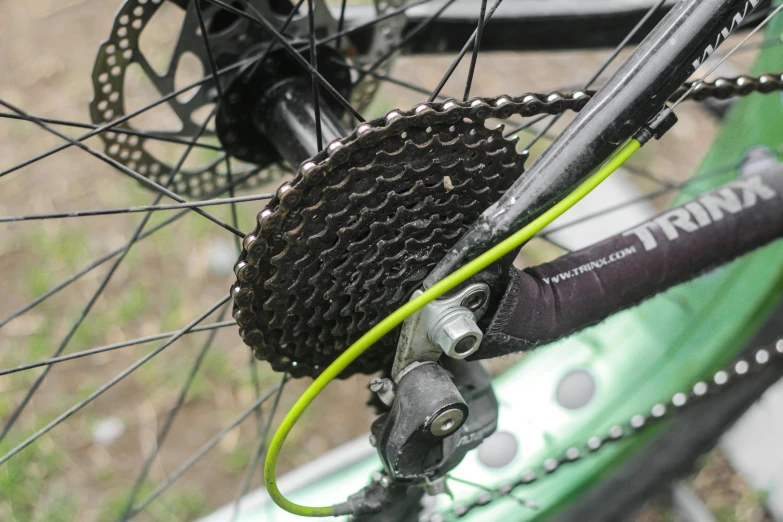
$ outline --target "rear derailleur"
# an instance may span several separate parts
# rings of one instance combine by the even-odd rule
[[[416,501],[423,491],[430,495],[449,493],[445,475],[458,465],[469,451],[475,448],[494,432],[497,426],[498,405],[489,376],[480,363],[463,360],[479,348],[483,334],[476,324],[486,310],[489,292],[487,285],[478,283],[466,287],[452,295],[435,301],[407,320],[403,326],[390,378],[373,378],[369,387],[388,409],[372,423],[370,439],[380,456],[384,469],[371,484],[350,498],[355,514],[361,516],[384,511],[387,507],[399,503],[415,489]]]

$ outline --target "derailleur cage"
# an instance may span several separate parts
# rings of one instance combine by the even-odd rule
[[[391,408],[374,422],[371,429],[372,436],[391,484],[419,484],[430,483],[442,477],[461,462],[465,455],[495,431],[497,425],[498,405],[489,376],[480,364],[444,357],[441,363],[427,361],[410,365],[398,378]]]

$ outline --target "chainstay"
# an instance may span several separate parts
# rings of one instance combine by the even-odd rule
[[[487,490],[480,494],[471,503],[455,505],[450,512],[433,514],[421,520],[421,522],[448,522],[460,519],[476,508],[485,506],[502,497],[508,496],[518,487],[531,484],[544,477],[550,475],[568,464],[574,463],[599,451],[606,446],[625,440],[669,420],[700,403],[706,398],[718,394],[772,364],[783,362],[783,338],[779,338],[772,347],[759,349],[749,356],[743,356],[715,373],[710,380],[699,381],[689,390],[674,394],[668,403],[657,403],[646,413],[634,414],[626,423],[612,425],[604,434],[591,437],[580,446],[572,446],[559,456],[546,459],[539,468],[528,470],[514,480],[502,484],[496,488]]]

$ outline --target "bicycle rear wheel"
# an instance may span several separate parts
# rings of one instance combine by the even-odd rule
[[[39,374],[21,373],[9,378],[2,406],[4,476],[0,512],[11,521],[59,516],[63,519],[188,519],[243,494],[251,485],[270,417],[290,404],[291,396],[276,393],[284,384],[295,394],[304,384],[275,374],[265,365],[256,376],[221,301],[215,302],[233,277],[226,271],[225,254],[236,259],[232,236],[221,229],[250,230],[263,195],[254,190],[249,201],[232,199],[232,192],[283,175],[248,161],[227,160],[215,126],[208,121],[220,94],[205,88],[189,99],[189,85],[210,74],[210,55],[200,38],[182,44],[201,64],[188,69],[183,51],[169,79],[152,81],[143,67],[126,69],[121,83],[113,69],[125,56],[135,22],[152,23],[153,0],[132,2],[114,19],[92,4],[77,4],[58,14],[85,28],[86,38],[67,37],[84,54],[105,35],[89,21],[101,13],[114,20],[112,41],[104,44],[95,80],[94,125],[99,127],[165,96],[182,99],[173,115],[141,111],[152,116],[149,125],[101,131],[87,144],[97,151],[105,144],[111,170],[91,158],[84,160],[75,146],[41,160],[36,137],[55,149],[64,141],[39,125],[71,127],[82,122],[89,95],[81,91],[68,101],[79,108],[43,108],[68,89],[71,71],[88,79],[93,62],[73,60],[61,67],[56,51],[65,39],[52,36],[59,24],[27,19],[36,13],[22,13],[14,34],[32,33],[51,54],[39,59],[43,77],[23,66],[35,54],[29,49],[10,65],[24,73],[24,83],[4,83],[0,98],[25,107],[40,105],[48,121],[11,113],[3,115],[10,123],[3,140],[12,153],[2,171],[5,214],[58,213],[89,207],[117,207],[124,213],[148,208],[150,223],[98,219],[100,208],[79,214],[90,226],[62,216],[46,225],[8,224],[9,251],[1,280],[11,300],[3,306],[4,369],[56,356],[99,346],[91,358],[46,362],[53,369],[38,390]],[[453,475],[493,488],[537,463],[535,459],[621,418],[615,402],[625,389],[605,390],[606,405],[593,400],[588,409],[565,411],[552,401],[521,405],[511,397],[551,391],[562,376],[566,359],[573,369],[601,361],[613,367],[601,380],[626,372],[635,354],[653,351],[663,358],[677,352],[670,366],[651,364],[644,371],[656,376],[627,406],[629,413],[660,399],[660,393],[712,369],[737,351],[775,295],[777,250],[770,248],[726,269],[705,282],[699,281],[530,358],[498,379],[497,390],[512,403],[500,429],[519,437],[520,453],[506,466],[487,469],[478,453]],[[537,512],[503,495],[486,508],[470,512],[472,517],[543,517],[584,491],[593,478],[638,451],[641,438],[573,470],[515,493],[541,506]],[[743,100],[725,126],[726,137],[743,129],[744,139],[722,138],[705,170],[734,162],[753,144],[779,145],[776,98]],[[283,464],[293,468],[341,440],[364,433],[372,414],[362,412],[348,426],[333,430],[329,419],[346,411],[345,403],[363,405],[365,380],[356,377],[331,392],[321,415],[309,420],[313,435],[297,445],[303,452]],[[246,22],[203,5],[207,30],[202,31],[191,2],[163,3],[153,16],[165,15],[157,36],[167,39],[181,26],[215,44]],[[165,209],[134,181],[120,184],[112,178],[121,167],[162,184],[173,171],[172,190],[198,200],[230,199],[197,205],[210,214],[184,219],[175,233],[160,216]],[[378,81],[410,90],[411,98],[392,90],[389,99],[375,98],[374,116],[421,101],[422,93],[406,79],[416,77],[431,88],[442,75],[427,71],[433,63],[445,69],[450,61],[435,59]],[[306,502],[351,493],[365,484],[378,461],[370,460],[344,466],[340,476],[298,493]],[[499,95],[488,70],[505,67],[503,60],[483,62],[480,56],[473,94]],[[161,344],[143,359],[126,348],[150,339],[183,347],[176,352]],[[195,343],[187,333],[202,326],[211,311],[207,330],[233,330]],[[481,492],[472,484],[453,485],[459,503],[472,503]],[[703,338],[676,339],[673,331],[691,329],[698,315],[701,333],[715,344],[702,345]],[[704,363],[679,374],[679,382],[667,382],[698,347]],[[779,49],[765,49],[759,70],[777,70]],[[109,267],[117,258],[123,261],[95,281],[83,276],[98,266]],[[231,428],[254,414],[262,403],[269,405],[266,418]],[[613,348],[627,342],[635,347],[610,365]],[[304,2],[296,18],[303,35],[310,35]],[[534,90],[572,76],[560,69]],[[529,409],[529,419],[542,423],[535,433],[519,408]],[[67,420],[73,428],[36,434]],[[273,10],[280,23],[293,11],[290,7]],[[439,509],[448,514],[451,504],[438,497]],[[248,507],[239,512],[244,519],[259,514]],[[447,92],[459,98],[465,90],[462,84]],[[167,497],[181,476],[186,486]],[[510,78],[509,86],[517,90],[522,75]],[[167,149],[143,146],[143,141],[166,144]],[[263,520],[284,516],[264,509]],[[720,344],[710,332],[720,323]],[[113,381],[128,366],[130,378]],[[742,120],[753,111],[768,117]],[[105,395],[92,395],[108,381]],[[540,381],[525,377],[529,372],[540,373]],[[193,214],[186,205],[171,210]],[[24,165],[29,175],[12,174]],[[322,24],[334,36],[335,24]],[[121,114],[113,104],[126,101]],[[544,432],[563,434],[555,441]],[[29,440],[30,447],[10,455]],[[41,134],[23,135],[30,127]],[[137,44],[143,49],[144,29]],[[140,95],[151,88],[151,99]],[[709,184],[693,183],[701,191]]]

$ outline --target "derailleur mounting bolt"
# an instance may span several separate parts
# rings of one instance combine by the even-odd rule
[[[468,309],[460,307],[448,314],[439,318],[428,331],[428,336],[431,342],[440,348],[447,356],[457,359],[464,359],[476,351],[479,347],[483,337],[482,331],[476,324],[473,313]]]

